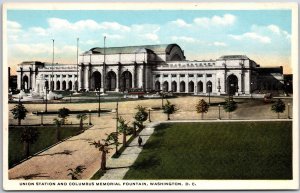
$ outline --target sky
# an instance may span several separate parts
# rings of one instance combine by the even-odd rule
[[[145,45],[177,43],[184,51],[187,60],[216,59],[223,55],[238,54],[246,55],[262,66],[284,66],[284,73],[292,73],[291,62],[291,11],[287,10],[216,10],[154,10],[132,11],[90,10],[86,11],[80,10],[7,10],[7,21],[8,63],[14,71],[16,65],[24,61],[33,61],[52,62],[52,39],[55,39],[55,63],[76,64],[77,48],[77,38],[79,38],[79,52],[81,53],[95,47],[103,47],[103,37],[106,36],[106,47],[122,46]]]

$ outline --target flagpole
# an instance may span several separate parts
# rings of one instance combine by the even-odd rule
[[[50,86],[51,87],[50,90],[53,91],[54,87],[53,77],[54,75],[53,68],[54,70],[54,41],[56,40],[52,39],[53,47],[52,62],[52,72]]]
[[[105,86],[106,88],[106,50],[105,45],[106,41],[105,43],[106,39],[106,36],[104,36],[104,54],[103,69],[103,93],[105,93],[105,88],[106,90]]]
[[[79,63],[78,60],[79,60],[78,56],[79,58],[78,54],[79,40],[79,38],[77,38],[77,78],[76,82],[77,80],[76,88],[76,92],[78,92],[79,83],[78,80],[78,67]]]

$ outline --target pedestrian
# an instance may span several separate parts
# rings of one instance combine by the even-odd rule
[[[143,145],[142,144],[142,139],[139,135],[138,142],[139,146]]]

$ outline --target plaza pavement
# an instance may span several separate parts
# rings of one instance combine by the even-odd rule
[[[100,168],[100,152],[88,143],[106,138],[106,134],[115,131],[116,122],[115,113],[106,113],[97,118],[97,114],[92,114],[92,122],[94,126],[79,135],[70,138],[58,144],[14,167],[9,170],[9,179],[71,179],[67,174],[69,173],[68,169],[82,165],[86,167],[81,176],[82,179],[88,179]],[[271,104],[240,103],[238,109],[230,115],[232,119],[277,119],[277,114],[270,111]],[[201,97],[191,96],[187,97],[183,97],[170,99],[170,102],[175,104],[180,109],[174,115],[170,115],[172,120],[199,120],[201,116],[195,112],[195,106],[197,102]],[[128,101],[119,103],[119,115],[128,121],[132,122],[136,111],[135,106],[140,105],[147,107],[157,107],[161,106],[161,99],[149,99],[151,100]],[[63,107],[69,108],[71,110],[90,110],[97,109],[98,103],[74,103],[70,104],[48,104],[48,110],[56,110]],[[21,124],[40,124],[40,118],[30,112],[45,110],[44,109],[44,104],[25,104],[25,106],[30,113]],[[151,111],[151,120],[154,122],[165,121],[167,117],[160,111]],[[212,119],[216,120],[218,117],[218,106],[212,106],[204,117],[206,119]],[[112,109],[116,108],[116,102],[109,102],[105,103],[101,103],[101,108]],[[54,115],[44,116],[44,124],[53,122]],[[224,98],[211,97],[211,102],[216,103],[223,102]],[[220,115],[222,119],[227,119],[228,115],[221,107]],[[73,115],[68,118],[68,122],[76,123],[80,122]],[[9,120],[10,124],[15,124],[18,122],[13,119],[10,112]],[[287,118],[287,112],[281,114],[281,118]],[[9,109],[12,109],[15,104],[9,104]],[[112,150],[108,156],[112,156]],[[290,100],[286,102],[292,102]]]

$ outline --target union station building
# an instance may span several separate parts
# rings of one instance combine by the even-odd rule
[[[132,89],[138,89],[147,92],[156,92],[161,91],[168,92],[181,93],[221,95],[225,94],[248,95],[255,91],[272,90],[278,90],[282,89],[284,84],[282,67],[262,67],[254,61],[244,55],[230,55],[222,56],[214,60],[195,60],[191,61],[186,59],[184,52],[178,44],[164,44],[162,45],[128,46],[124,47],[109,47],[105,48],[95,47],[81,54],[78,60],[78,64],[54,64],[35,61],[23,62],[18,65],[17,74],[18,89],[27,90],[31,90],[37,93],[45,92],[46,89],[57,91],[69,90],[74,91],[92,91],[111,92],[126,92]]]

